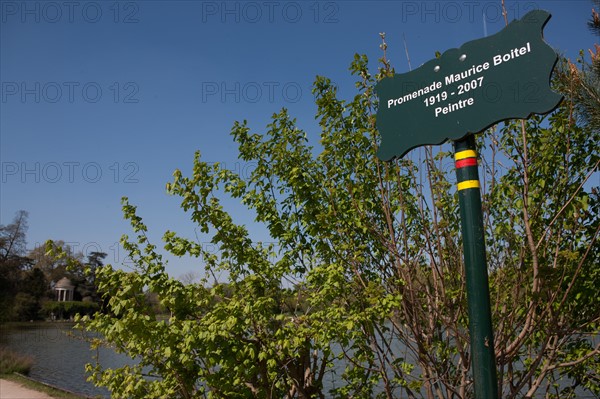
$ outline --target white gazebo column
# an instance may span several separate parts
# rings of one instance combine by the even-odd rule
[[[74,291],[75,287],[68,278],[64,277],[56,283],[54,288],[57,294],[57,301],[61,302],[68,301],[72,301],[74,297]]]

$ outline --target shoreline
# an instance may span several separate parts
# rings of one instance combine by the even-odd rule
[[[61,398],[76,399],[105,399],[110,397],[110,392],[103,387],[99,387],[88,381],[85,371],[85,364],[93,361],[93,355],[90,351],[86,336],[73,329],[74,323],[67,321],[41,321],[37,322],[8,322],[0,324],[0,331],[2,335],[0,342],[0,347],[15,354],[13,362],[0,362],[0,378],[7,379],[19,378],[16,382],[23,384],[34,390],[54,389],[53,396]],[[119,365],[121,358],[113,351],[108,350],[101,352],[105,355],[104,360],[111,364]],[[21,357],[29,362],[19,362]],[[63,395],[56,394],[59,390]],[[14,374],[19,372],[21,376]]]
[[[17,392],[18,392],[19,398],[28,397],[34,392],[40,395],[33,397],[48,398],[73,399],[95,399],[94,397],[90,397],[83,395],[40,381],[31,378],[25,375],[18,373],[14,373],[10,374],[4,374],[0,375],[0,381],[7,381],[19,387],[10,387]],[[5,398],[3,394],[1,398]]]

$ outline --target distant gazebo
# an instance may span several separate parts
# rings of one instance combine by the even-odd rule
[[[72,283],[67,277],[64,277],[55,284],[54,289],[57,295],[57,301],[61,302],[66,301],[72,301],[74,297],[74,291],[75,287]]]

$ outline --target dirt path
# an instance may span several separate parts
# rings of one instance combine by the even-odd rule
[[[4,379],[0,379],[0,399],[52,399],[52,397],[45,393],[35,391],[25,387],[15,382],[9,381]]]

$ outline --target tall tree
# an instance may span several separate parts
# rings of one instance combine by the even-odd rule
[[[59,257],[48,251],[45,245],[40,245],[29,251],[28,256],[32,261],[35,266],[43,271],[48,281],[56,282],[65,276],[70,277],[73,273],[67,270],[67,268],[70,259],[72,264],[77,263],[77,267],[72,268],[80,271],[74,273],[83,275],[83,254],[79,253],[75,253],[69,244],[62,240],[57,240],[52,242],[56,250],[59,250],[64,253],[64,257]]]
[[[41,311],[42,307],[42,301],[49,298],[50,290],[50,286],[42,270],[34,266],[33,268],[22,273],[21,279],[18,285],[18,292],[15,297],[13,307],[13,317],[17,320],[25,321],[42,319],[43,315]]]
[[[107,256],[107,253],[94,251],[87,256],[87,261],[85,264],[89,270],[85,275],[88,276],[88,281],[91,285],[95,285],[95,280],[96,270],[100,268],[104,264],[104,260]]]
[[[7,225],[0,225],[0,321],[8,319],[12,316],[12,307],[14,298],[18,290],[21,277],[22,270],[30,268],[31,260],[25,256],[26,246],[26,234],[28,227],[28,213],[22,210],[17,212],[12,222]]]
[[[593,49],[589,49],[587,54],[582,51],[578,59],[574,62],[570,60],[564,60],[560,63],[556,74],[558,82],[563,92],[571,99],[572,111],[574,116],[594,130],[600,130],[600,46],[596,43]],[[600,35],[600,16],[596,9],[600,10],[600,1],[593,1],[596,8],[592,8],[592,16],[588,24],[589,28],[595,33]]]
[[[600,36],[600,1],[596,0],[591,1],[595,6],[592,10],[592,16],[589,22],[588,21],[588,26],[592,32],[593,32],[597,35]]]
[[[0,262],[4,262],[24,255],[26,248],[26,234],[28,227],[28,213],[23,210],[19,210],[16,214],[11,224],[7,225],[0,225]]]
[[[69,276],[71,276],[72,280],[77,286],[77,290],[83,299],[89,300],[100,303],[100,298],[98,297],[96,285],[96,271],[104,265],[103,260],[106,258],[107,254],[103,252],[92,251],[87,257],[87,261],[85,263],[77,262],[75,267],[70,268]]]

